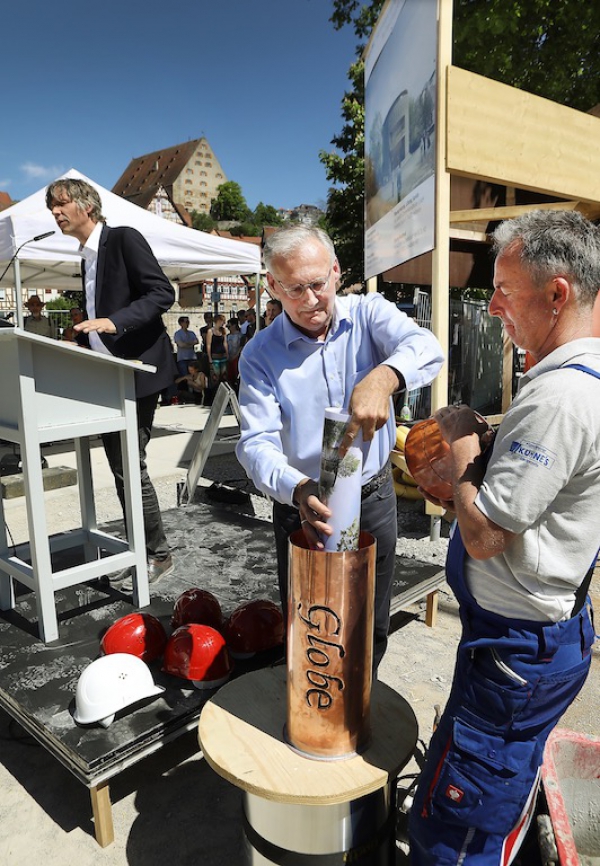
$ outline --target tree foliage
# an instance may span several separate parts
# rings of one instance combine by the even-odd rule
[[[227,181],[219,186],[217,192],[217,197],[211,201],[210,215],[214,220],[221,221],[231,220],[242,221],[246,220],[250,214],[250,210],[243,195],[241,187],[236,181]]]
[[[216,228],[217,223],[209,214],[203,213],[193,210],[191,213],[192,223],[192,227],[197,230],[203,231],[209,233]]]
[[[271,205],[266,205],[262,202],[259,202],[252,215],[252,222],[260,226],[278,226],[282,224],[282,219],[276,209]]]
[[[51,299],[45,304],[47,310],[69,310],[74,307],[81,306],[81,292],[79,297],[73,297],[73,293],[66,294],[66,293]]]
[[[571,107],[586,111],[600,103],[600,3],[586,0],[453,0],[453,63],[468,70],[522,89]],[[364,159],[364,89],[362,60],[358,59],[350,68],[348,75],[352,87],[342,99],[343,128],[331,141],[337,151],[319,153],[328,179],[333,185],[328,194],[326,224],[336,244],[344,270],[343,285],[362,282],[364,277],[364,256],[363,252],[365,168]],[[351,25],[358,39],[357,54],[359,59],[385,0],[375,0],[368,4],[355,0],[334,0],[331,20],[336,30]]]
[[[217,228],[219,221],[230,221],[238,223],[230,228],[232,236],[260,236],[264,226],[278,226],[282,224],[282,219],[274,207],[260,202],[253,211],[248,207],[240,185],[232,180],[218,186],[218,195],[211,203],[210,215],[200,213],[196,211],[192,211],[192,227],[198,230],[210,232]]]
[[[454,32],[453,63],[468,70],[519,88],[570,107],[586,111],[600,102],[600,4],[583,0],[454,0]]]

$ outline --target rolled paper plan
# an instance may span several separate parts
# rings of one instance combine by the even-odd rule
[[[326,551],[344,551],[357,550],[359,542],[363,456],[362,447],[362,436],[360,432],[344,457],[340,460],[339,449],[351,417],[345,410],[329,406],[325,411],[319,486],[319,499],[330,507],[332,514],[328,522],[334,530],[332,536],[323,536],[323,541]]]

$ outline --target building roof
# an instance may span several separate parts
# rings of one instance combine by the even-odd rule
[[[178,178],[193,155],[200,142],[205,140],[201,138],[150,153],[133,159],[114,186],[111,191],[146,209],[162,185],[173,203],[172,188],[174,183]]]
[[[0,210],[4,210],[14,204],[8,192],[0,191]]]
[[[217,229],[213,229],[210,234],[224,238],[240,241],[261,246],[261,236],[249,236],[241,235],[243,236],[233,235],[229,230]]]

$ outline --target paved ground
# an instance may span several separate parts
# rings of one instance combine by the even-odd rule
[[[122,866],[158,866],[168,860],[178,866],[241,866],[240,793],[213,772],[199,754],[195,733],[190,733],[153,756],[124,771],[110,783],[116,842],[104,851],[95,843],[88,792],[70,773],[15,725],[7,715],[0,711],[0,863],[4,866],[18,866],[27,861],[53,866],[76,862],[79,866]],[[396,617],[388,651],[380,671],[381,679],[402,694],[415,710],[424,747],[429,740],[436,707],[445,703],[452,675],[453,655],[459,632],[456,603],[450,592],[441,592],[438,622],[433,630],[424,625],[424,604],[418,604]],[[193,407],[167,407],[157,412],[157,430],[149,448],[149,466],[164,510],[177,508],[177,488],[182,481],[209,410]],[[592,673],[583,692],[563,718],[563,726],[600,737],[600,647],[594,650]],[[99,523],[119,518],[119,508],[101,448],[92,449]],[[46,494],[49,532],[56,532],[77,526],[77,495],[74,487]],[[243,472],[231,457],[208,463],[199,493],[200,497],[214,480],[244,485]],[[424,550],[430,551],[427,521],[413,505],[398,517],[410,537],[421,537]],[[6,502],[6,520],[16,542],[28,538],[23,499]],[[47,454],[50,465],[74,465],[73,455],[65,451]],[[597,572],[593,586],[600,610],[600,576]],[[405,773],[416,773],[414,762]],[[534,866],[535,858],[521,865]],[[224,422],[232,425],[234,419],[225,417]],[[410,778],[400,783],[408,787]]]

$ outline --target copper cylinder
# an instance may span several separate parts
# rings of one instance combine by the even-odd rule
[[[449,445],[445,440],[437,421],[433,416],[414,424],[407,435],[404,448],[404,454],[409,473],[421,488],[431,496],[443,501],[453,500],[453,460]],[[487,447],[486,433],[491,430],[485,419],[474,411],[474,415],[484,428],[480,435],[481,449]]]
[[[413,425],[409,432],[405,442],[404,454],[409,473],[421,488],[434,497],[444,501],[453,499],[452,470],[453,463],[449,445],[442,436],[441,430],[435,418],[431,417]]]
[[[289,547],[290,581],[287,634],[288,641],[287,712],[286,740],[295,750],[309,757],[330,760],[351,757],[365,750],[370,742],[370,704],[372,675],[376,542],[370,534],[361,531],[358,550],[334,552],[309,549],[302,530],[291,534]]]

